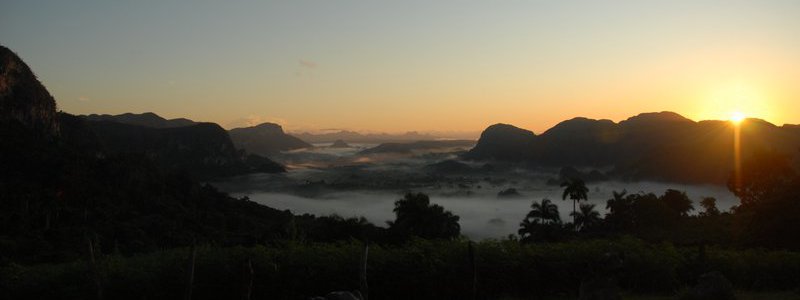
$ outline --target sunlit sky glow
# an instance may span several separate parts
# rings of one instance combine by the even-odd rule
[[[800,121],[800,1],[330,1],[0,1],[0,42],[20,54],[55,96],[61,109],[74,114],[140,112],[152,111],[169,118],[180,117],[216,122],[228,128],[263,121],[276,121],[291,130],[348,129],[374,131],[478,131],[493,123],[504,122],[541,132],[560,121],[577,116],[620,120],[641,112],[671,110],[693,119],[730,119],[734,111],[780,124]]]

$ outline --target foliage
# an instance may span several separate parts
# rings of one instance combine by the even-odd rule
[[[520,245],[513,241],[484,241],[475,245],[479,298],[549,296],[575,296],[581,281],[597,276],[600,269],[607,265],[609,253],[620,257],[613,273],[623,290],[641,293],[654,293],[670,295],[695,283],[686,281],[697,256],[695,248],[677,248],[669,244],[651,244],[631,238]],[[249,260],[254,270],[253,299],[300,299],[339,290],[352,290],[358,288],[358,268],[364,244],[357,241],[330,243],[300,243],[287,241],[249,247],[202,246],[197,249],[194,291],[194,299],[219,299],[236,298],[243,293],[243,283],[248,279],[245,265]],[[412,240],[399,246],[370,245],[368,276],[371,297],[377,299],[399,299],[422,298],[452,299],[469,297],[471,278],[467,240]],[[98,263],[105,295],[112,299],[179,298],[184,292],[191,253],[190,248],[178,248],[131,256],[115,254],[100,256]],[[738,289],[792,289],[800,284],[800,253],[784,251],[722,249],[711,246],[706,252],[706,266],[722,273]],[[13,299],[92,298],[94,289],[85,260],[67,263],[31,265],[7,264],[0,269],[0,295]]]
[[[562,196],[562,200],[566,200],[568,196],[573,202],[573,213],[576,213],[576,203],[582,200],[588,200],[588,189],[585,184],[583,180],[576,178],[571,178],[560,184],[564,189]],[[573,216],[573,224],[575,224],[575,219]]]
[[[582,232],[589,232],[595,230],[601,223],[603,221],[601,217],[599,212],[595,210],[595,204],[581,204],[579,207],[579,211],[571,213],[575,221],[574,226],[576,226],[576,229]]]
[[[800,220],[797,216],[800,215],[800,176],[792,167],[787,157],[776,153],[762,152],[755,155],[743,164],[740,174],[734,174],[729,182],[728,188],[741,200],[741,205],[736,208],[734,227],[735,233],[740,242],[746,245],[753,245],[777,248],[800,249]]]
[[[538,203],[534,201],[531,206],[532,210],[528,213],[521,223],[518,231],[522,242],[540,242],[555,241],[561,238],[564,233],[561,219],[558,211],[558,207],[548,199],[543,199]]]
[[[459,217],[446,210],[441,206],[435,204],[431,205],[429,197],[422,193],[408,193],[401,199],[396,201],[394,210],[396,217],[394,221],[388,222],[389,230],[393,233],[405,238],[412,236],[430,239],[450,239],[458,237],[460,233]]]

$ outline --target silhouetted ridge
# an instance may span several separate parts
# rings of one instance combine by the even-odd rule
[[[347,148],[352,147],[344,141],[340,139],[338,139],[329,146],[331,148]]]
[[[392,143],[409,142],[425,140],[436,140],[438,137],[428,134],[422,134],[414,131],[401,134],[371,133],[366,133],[364,134],[352,131],[344,130],[339,130],[341,131],[314,134],[306,132],[294,134],[297,137],[307,142],[314,143],[329,143],[334,142],[337,140],[343,140],[352,143]]]
[[[415,151],[445,149],[469,147],[474,145],[475,141],[465,140],[447,140],[443,141],[419,141],[408,143],[384,143],[374,147],[360,151],[359,154],[363,155],[368,154],[394,153],[401,154],[409,154]]]
[[[282,151],[286,151],[312,147],[312,145],[300,139],[285,133],[280,125],[272,123],[263,123],[256,126],[243,128],[236,128],[229,131],[230,136],[237,148],[246,150],[247,152],[262,155],[269,155],[278,153]]]
[[[733,143],[734,125],[726,121],[707,121],[695,122],[672,112],[639,114],[617,124],[608,120],[595,120],[584,118],[576,118],[562,122],[538,136],[510,125],[500,124],[491,126],[483,132],[477,145],[464,156],[468,159],[483,160],[504,160],[514,162],[523,162],[527,165],[557,168],[568,166],[596,168],[610,168],[609,176],[627,180],[655,180],[679,182],[724,184],[733,168]],[[765,121],[756,119],[747,119],[741,123],[742,152],[744,157],[761,150],[775,151],[796,156],[800,147],[800,130],[790,125],[779,127]]]
[[[383,230],[364,221],[334,217],[318,218],[312,215],[293,216],[289,211],[279,211],[244,199],[236,199],[218,191],[210,185],[197,182],[192,177],[205,176],[212,177],[283,168],[270,160],[236,150],[224,129],[213,123],[201,123],[185,127],[157,128],[107,121],[91,121],[65,113],[56,113],[53,99],[18,58],[5,48],[1,48],[2,109],[0,113],[0,230],[0,263],[4,265],[73,261],[86,257],[87,242],[99,257],[112,252],[125,255],[202,244],[225,246],[263,244],[286,236],[289,228],[308,241],[325,241],[375,237]],[[60,127],[59,135],[45,135],[40,131],[51,132]]]
[[[168,128],[189,126],[197,123],[195,121],[183,118],[172,119],[168,120],[152,112],[146,112],[141,114],[127,113],[116,115],[101,114],[103,115],[95,114],[80,116],[91,121],[109,121],[132,125],[136,125],[141,126],[157,128]]]
[[[7,124],[11,122],[19,122],[31,129],[37,134],[50,135],[58,134],[58,126],[55,101],[48,91],[39,81],[27,65],[12,51],[4,46],[0,46],[0,124]]]
[[[526,160],[532,157],[530,150],[534,145],[537,137],[533,132],[510,125],[506,124],[496,124],[488,127],[481,135],[475,147],[465,155],[466,158],[475,159],[521,160]]]
[[[197,123],[190,126],[166,128],[157,128],[125,124],[109,121],[90,121],[89,126],[98,137],[105,150],[114,153],[143,153],[168,169],[184,169],[200,178],[236,175],[252,171],[275,172],[283,172],[283,168],[275,164],[271,169],[253,170],[244,161],[245,157],[235,148],[226,131],[215,123]],[[260,165],[265,166],[262,161]]]
[[[625,124],[630,125],[645,123],[662,122],[674,122],[693,123],[695,122],[681,115],[674,112],[663,111],[661,112],[656,112],[642,113],[632,117],[620,122],[621,125]]]

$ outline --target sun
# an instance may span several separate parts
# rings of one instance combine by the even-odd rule
[[[738,124],[742,122],[746,117],[742,112],[736,111],[730,114],[729,120],[733,123]]]

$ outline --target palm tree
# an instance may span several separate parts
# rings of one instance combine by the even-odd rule
[[[524,241],[529,241],[535,239],[541,238],[544,240],[550,240],[554,239],[561,224],[561,221],[557,206],[548,199],[543,199],[538,203],[534,201],[531,206],[531,210],[522,221],[518,233]]]
[[[579,212],[574,212],[570,214],[574,219],[574,224],[577,230],[582,231],[589,229],[600,223],[600,213],[594,209],[596,205],[594,204],[582,204],[579,206],[580,210]]]
[[[532,210],[527,214],[526,219],[532,219],[537,222],[544,224],[562,223],[561,222],[557,206],[550,201],[552,200],[544,198],[540,203],[534,202],[532,203],[531,208]]]
[[[568,196],[573,202],[573,214],[576,214],[576,205],[578,201],[584,200],[588,200],[588,195],[587,197],[588,189],[583,180],[575,178],[567,180],[560,185],[565,188],[562,195],[562,200],[566,200]],[[575,216],[573,215],[573,224],[575,224]]]

